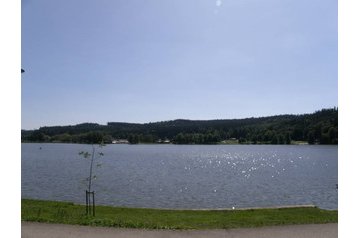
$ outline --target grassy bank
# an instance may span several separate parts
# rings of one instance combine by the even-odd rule
[[[22,199],[22,212],[21,216],[23,221],[29,221],[70,224],[116,227],[137,228],[162,229],[200,229],[253,227],[292,224],[327,223],[336,223],[338,220],[338,212],[323,210],[316,208],[292,208],[270,209],[241,210],[204,210],[200,211],[196,210],[169,210],[151,209],[129,208],[102,206],[96,207],[96,217],[85,216],[85,206],[66,202],[45,201]]]

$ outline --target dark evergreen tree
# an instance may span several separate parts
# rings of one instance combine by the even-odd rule
[[[21,142],[53,142],[90,143],[102,139],[106,143],[111,143],[112,139],[126,139],[131,143],[155,143],[159,138],[163,139],[166,138],[174,143],[181,144],[214,144],[232,138],[237,138],[239,143],[272,143],[289,144],[295,141],[306,141],[311,144],[317,143],[332,144],[338,144],[338,112],[336,108],[333,109],[323,109],[312,114],[294,115],[284,115],[267,117],[225,120],[194,121],[186,120],[177,120],[143,124],[110,122],[106,125],[101,125],[94,123],[85,123],[73,126],[65,126],[43,127],[37,130],[21,130]]]

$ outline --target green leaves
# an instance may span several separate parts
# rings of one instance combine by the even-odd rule
[[[89,158],[90,158],[89,176],[88,176],[86,180],[88,183],[88,191],[91,191],[92,180],[96,180],[98,176],[94,175],[93,174],[93,168],[94,166],[99,167],[101,167],[102,164],[97,162],[96,160],[97,160],[103,156],[104,156],[104,153],[102,152],[97,152],[95,151],[103,147],[103,145],[99,144],[99,145],[92,144],[92,153],[90,153],[86,151],[81,151],[78,153],[81,157],[86,159]],[[97,147],[98,146],[98,149]]]

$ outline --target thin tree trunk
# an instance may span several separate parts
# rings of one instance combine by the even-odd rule
[[[92,176],[93,165],[95,149],[94,144],[92,144],[92,154],[90,168],[89,184],[88,186],[89,192],[91,192],[91,188]]]

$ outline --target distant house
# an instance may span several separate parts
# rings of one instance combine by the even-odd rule
[[[129,144],[129,141],[126,139],[119,139],[118,140],[114,140],[113,139],[112,144]]]
[[[162,140],[163,139],[159,139],[155,142],[158,143],[166,143],[167,144],[172,142],[168,139]]]

